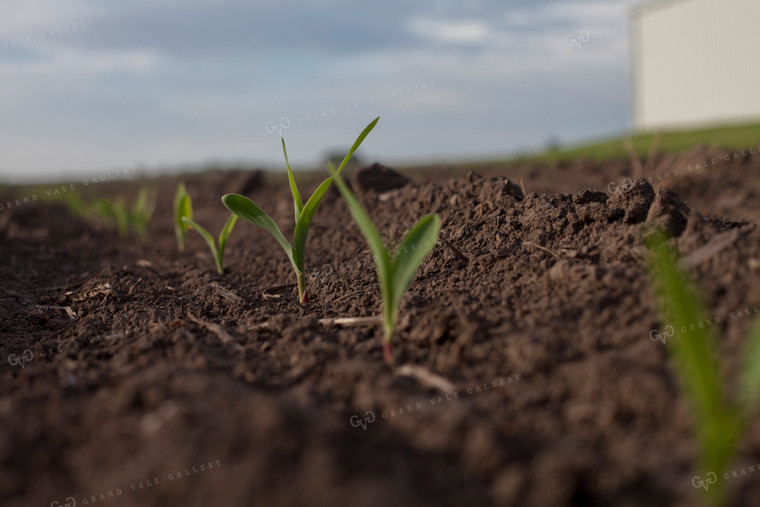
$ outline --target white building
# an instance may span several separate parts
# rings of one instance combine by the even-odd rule
[[[760,120],[760,0],[655,0],[636,6],[632,12],[633,95],[634,127],[638,130],[649,130],[743,123]]]

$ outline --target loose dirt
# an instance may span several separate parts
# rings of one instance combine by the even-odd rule
[[[694,470],[697,454],[688,404],[681,394],[666,353],[667,325],[659,316],[647,272],[642,237],[655,224],[669,228],[680,251],[687,259],[711,312],[708,324],[718,331],[727,382],[733,382],[743,339],[760,305],[759,157],[702,151],[684,159],[663,157],[638,176],[627,162],[511,166],[448,178],[442,170],[405,174],[409,180],[379,166],[351,181],[384,237],[396,244],[418,217],[434,211],[442,218],[441,239],[402,301],[392,368],[383,363],[378,324],[336,325],[328,319],[379,316],[381,301],[371,256],[340,195],[332,188],[315,217],[307,252],[309,304],[299,305],[293,271],[280,248],[263,230],[239,220],[228,244],[225,275],[216,274],[210,251],[197,233],[190,232],[185,253],[176,251],[171,205],[177,178],[150,180],[160,196],[147,243],[73,217],[64,206],[40,199],[15,205],[23,190],[4,190],[0,223],[0,504],[8,506],[49,505],[159,506],[344,505],[356,506],[479,505],[696,505],[701,491]],[[196,220],[216,235],[228,216],[218,197],[230,191],[248,194],[292,236],[292,203],[286,183],[257,173],[208,173],[183,176],[194,202]],[[726,480],[743,507],[760,499],[760,419],[752,424]],[[134,185],[115,182],[88,186],[96,196],[134,195]]]

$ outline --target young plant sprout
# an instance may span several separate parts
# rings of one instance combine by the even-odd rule
[[[138,193],[136,200],[131,211],[127,212],[127,220],[133,227],[138,236],[143,239],[148,235],[147,227],[152,217],[155,206],[155,195],[149,194],[145,188],[141,188]]]
[[[104,200],[105,204],[104,209],[110,210],[110,211],[116,224],[117,230],[120,237],[126,237],[129,231],[130,213],[123,199],[119,198],[112,203]]]
[[[123,197],[119,197],[113,200],[101,199],[92,199],[84,200],[81,194],[77,192],[67,192],[59,199],[66,205],[70,212],[93,222],[103,223],[108,226],[114,226],[117,230],[120,237],[126,237],[131,227],[142,240],[148,235],[148,225],[152,217],[155,206],[155,193],[149,191],[144,187],[139,190],[132,208],[128,207]]]
[[[713,479],[705,492],[708,501],[715,506],[726,505],[726,492],[722,479],[726,469],[735,456],[738,443],[757,407],[760,400],[760,318],[755,322],[748,337],[739,376],[738,396],[732,397],[726,396],[721,380],[716,343],[708,327],[695,327],[693,323],[704,322],[706,313],[694,290],[691,280],[677,265],[675,252],[666,242],[666,236],[661,232],[652,235],[647,241],[647,246],[653,256],[651,275],[656,285],[664,315],[676,331],[667,343],[680,382],[693,410],[695,427],[700,449],[700,474]]]
[[[175,231],[178,243],[178,247],[180,251],[184,251],[184,242],[188,229],[195,229],[208,244],[214,257],[217,269],[220,274],[224,273],[223,256],[227,241],[237,220],[237,216],[232,214],[228,219],[220,234],[217,243],[207,230],[192,220],[192,204],[191,199],[186,190],[184,183],[179,183],[174,201],[175,223]]]
[[[126,204],[124,199],[120,197],[112,201],[101,199],[96,200],[87,205],[77,204],[77,210],[89,217],[98,219],[107,223],[114,224],[120,237],[126,237],[129,232],[130,226],[141,239],[145,239],[148,234],[148,225],[152,217],[155,205],[155,195],[148,192],[145,188],[141,188],[131,209]]]
[[[297,187],[288,159],[284,139],[282,139],[282,146],[289,179],[290,188],[294,202],[295,228],[293,243],[288,242],[275,222],[249,198],[238,194],[227,194],[222,197],[222,202],[234,214],[265,229],[278,243],[282,247],[291,263],[296,274],[298,287],[299,302],[304,303],[308,301],[305,278],[305,253],[307,236],[314,216],[321,201],[335,177],[331,176],[322,182],[304,205]],[[362,131],[336,171],[338,175],[347,164],[356,150],[378,122],[379,117],[374,120]]]
[[[205,240],[208,244],[214,257],[217,269],[220,275],[224,273],[223,258],[224,252],[227,241],[238,218],[235,214],[231,214],[221,232],[217,244],[214,239],[208,231],[199,225],[190,218],[186,216],[181,217],[182,222],[191,229],[195,229]]]
[[[391,255],[368,215],[352,192],[331,163],[327,166],[334,175],[338,188],[343,196],[354,219],[370,247],[375,260],[377,273],[380,284],[383,303],[383,321],[384,325],[383,354],[385,362],[390,363],[392,358],[391,342],[397,319],[401,297],[411,283],[422,262],[435,246],[440,228],[440,220],[437,215],[431,214],[423,217],[412,227],[400,243],[395,255]]]
[[[175,233],[179,251],[184,251],[185,239],[190,226],[182,220],[184,216],[192,220],[192,206],[190,197],[186,190],[184,183],[180,182],[176,192],[174,201],[175,223]]]

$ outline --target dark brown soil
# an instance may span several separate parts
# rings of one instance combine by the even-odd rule
[[[701,491],[693,485],[696,455],[689,408],[679,390],[663,344],[656,339],[667,324],[659,318],[646,270],[642,236],[654,222],[678,234],[677,247],[691,260],[695,277],[712,312],[709,324],[719,330],[727,380],[732,382],[742,340],[760,305],[759,157],[743,156],[696,171],[693,164],[724,153],[700,153],[687,160],[663,159],[640,175],[653,181],[635,183],[629,163],[507,167],[501,176],[469,174],[447,180],[433,172],[406,175],[416,182],[408,184],[381,168],[354,185],[384,236],[396,242],[421,215],[436,211],[442,218],[442,238],[403,299],[392,367],[383,364],[379,325],[339,326],[319,319],[378,316],[381,303],[371,255],[336,191],[331,190],[317,213],[308,243],[310,303],[300,306],[291,267],[277,244],[262,230],[239,220],[227,250],[227,273],[218,276],[206,244],[192,231],[184,254],[177,252],[170,208],[177,179],[154,179],[160,197],[148,242],[119,238],[113,231],[72,217],[62,205],[24,199],[24,189],[5,191],[0,219],[0,468],[1,505],[211,506],[347,505],[351,506],[484,505],[696,505]],[[198,221],[216,234],[228,216],[218,197],[227,192],[246,192],[292,234],[292,204],[287,186],[255,173],[214,173],[185,176]],[[754,421],[726,480],[740,506],[755,505],[760,495],[760,421]],[[134,193],[121,183],[99,183],[86,189],[100,197]],[[706,257],[698,249],[711,241],[723,244]],[[661,176],[679,165],[680,175]]]

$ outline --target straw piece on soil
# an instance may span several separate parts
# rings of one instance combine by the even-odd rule
[[[738,239],[739,233],[738,228],[733,230],[718,234],[705,244],[690,253],[681,259],[681,266],[687,269],[692,268],[697,266],[707,259],[715,255],[732,244]]]
[[[382,323],[382,319],[378,316],[372,316],[368,317],[360,317],[338,318],[327,318],[319,319],[318,323],[325,325],[355,326],[368,326]]]
[[[242,298],[230,290],[223,287],[216,282],[211,282],[209,285],[217,291],[219,295],[230,301],[234,303],[238,303],[242,301]]]
[[[394,371],[397,375],[409,377],[415,379],[422,385],[426,387],[437,389],[445,393],[450,394],[454,393],[456,388],[453,383],[442,377],[418,365],[407,364],[399,367]]]

